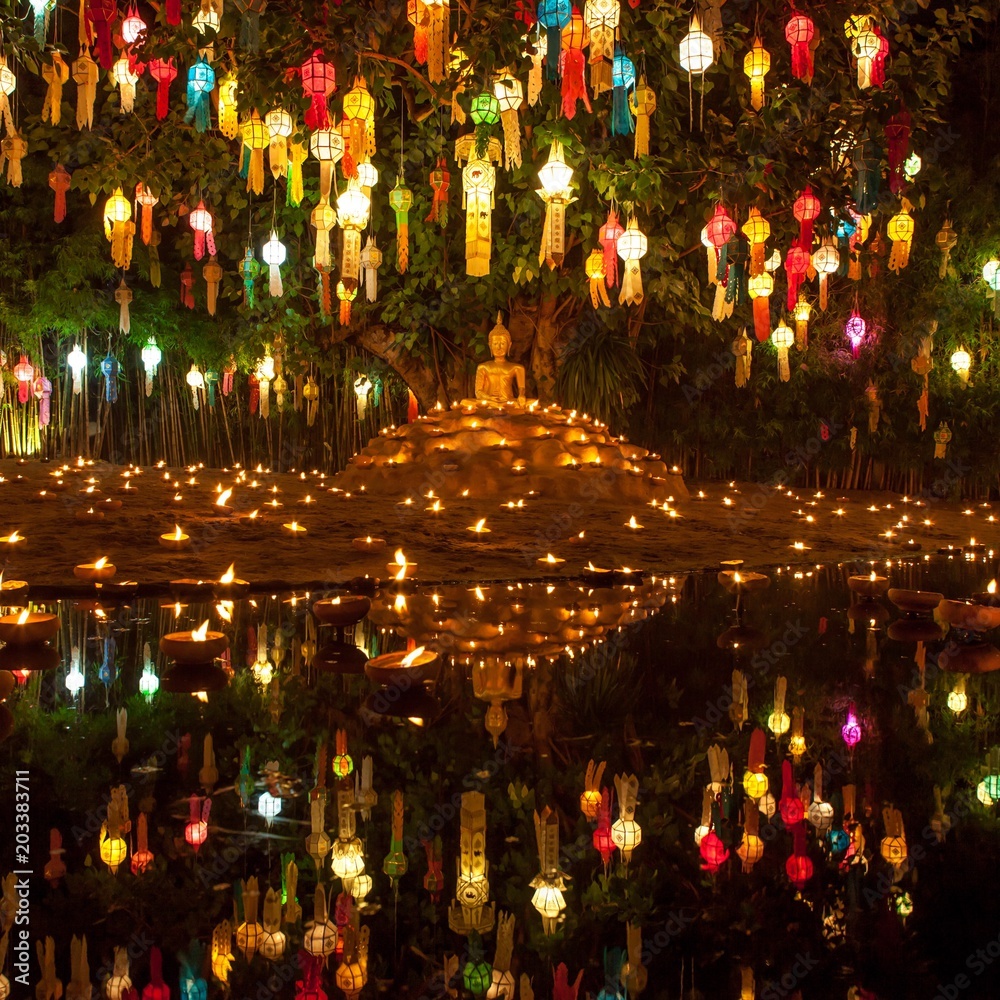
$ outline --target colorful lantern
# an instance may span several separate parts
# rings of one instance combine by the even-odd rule
[[[793,77],[810,85],[814,74],[814,64],[812,43],[816,33],[815,24],[808,16],[795,12],[785,26],[785,37],[791,48],[791,67]]]
[[[412,192],[403,185],[403,179],[401,173],[397,178],[397,182],[394,188],[389,192],[389,203],[395,215],[396,227],[396,243],[397,255],[396,266],[398,273],[402,274],[407,271],[409,260],[409,238],[408,213],[412,203]]]
[[[634,124],[629,106],[629,96],[635,85],[635,67],[631,61],[617,45],[612,64],[612,102],[611,131],[612,135],[627,135],[633,132]]]
[[[189,222],[194,234],[194,243],[193,252],[196,260],[202,260],[207,246],[208,253],[213,256],[216,254],[216,248],[213,229],[214,221],[212,214],[205,208],[203,200],[199,202],[195,210],[190,213]]]
[[[108,350],[109,352],[101,363],[101,371],[105,378],[105,398],[108,403],[113,403],[117,401],[118,395],[118,389],[119,363]]]
[[[313,53],[301,66],[300,74],[304,93],[311,104],[305,113],[305,123],[308,128],[315,129],[327,128],[330,123],[327,102],[336,89],[335,69],[332,63],[326,62],[321,49],[316,49]]]
[[[377,297],[377,270],[381,266],[383,257],[382,253],[375,244],[373,236],[369,235],[368,239],[360,254],[360,261],[365,280],[365,294],[367,302],[374,302]]]
[[[189,68],[187,82],[187,102],[188,106],[184,121],[188,124],[194,123],[196,131],[203,134],[211,125],[210,111],[211,107],[210,96],[215,87],[216,78],[215,71],[203,56],[199,56],[194,64]]]
[[[852,44],[852,52],[857,59],[857,82],[859,89],[866,89],[873,85],[873,68],[876,58],[880,54],[881,42],[880,36],[875,33],[870,26],[866,25],[859,31]],[[866,21],[870,22],[870,18],[866,17]]]
[[[58,125],[61,120],[62,94],[64,84],[68,82],[70,70],[57,49],[51,53],[51,62],[42,65],[42,76],[47,84],[47,88],[41,114],[42,120],[51,122],[52,125]]]
[[[770,328],[769,297],[773,291],[774,283],[772,276],[767,271],[749,278],[747,285],[747,290],[753,303],[753,311],[755,334],[758,341],[762,342],[766,340],[771,333]]]
[[[504,134],[504,169],[511,171],[522,164],[521,145],[521,137],[519,121],[519,111],[524,101],[524,94],[521,82],[511,71],[505,70],[494,83],[494,93],[500,109],[500,118]]]
[[[239,44],[242,49],[251,53],[257,53],[259,49],[260,33],[259,20],[267,5],[267,0],[234,0],[235,5],[240,14],[240,23]]]
[[[269,111],[264,119],[269,135],[268,157],[270,170],[275,180],[287,173],[289,140],[294,127],[294,120],[291,114],[282,108],[276,108]]]
[[[624,231],[620,224],[617,212],[612,207],[604,224],[599,231],[598,240],[601,245],[605,271],[605,280],[608,288],[616,287],[618,283],[618,257],[617,244]]]
[[[614,49],[620,18],[620,0],[586,0],[583,16],[584,23],[589,32],[590,40],[589,48],[590,84],[595,97],[612,88],[612,69],[611,62],[614,57]]]
[[[446,167],[446,159],[442,156],[438,158],[436,167],[430,172],[429,181],[432,191],[432,204],[428,215],[424,221],[439,224],[442,228],[447,225],[448,209],[448,196],[450,185],[450,173]]]
[[[610,307],[610,301],[606,289],[606,272],[603,253],[600,249],[595,248],[590,253],[585,263],[585,269],[588,280],[592,305],[595,310],[602,304],[606,307]]]
[[[900,194],[904,186],[904,173],[911,130],[911,117],[904,107],[890,118],[885,127],[885,133],[888,149],[887,153],[890,191],[894,194]]]
[[[571,0],[540,0],[536,13],[538,24],[546,31],[546,68],[548,77],[552,82],[558,79],[561,49],[561,32],[569,23],[572,16],[572,7]]]
[[[548,160],[537,173],[541,187],[535,191],[545,203],[545,215],[538,263],[547,262],[550,268],[561,265],[565,252],[565,207],[571,201],[573,171],[565,162],[562,144],[553,140]]]
[[[310,220],[316,232],[316,239],[314,261],[315,266],[327,268],[331,266],[330,233],[336,221],[336,213],[324,198],[319,203],[310,215]]]
[[[852,704],[848,711],[845,723],[841,729],[842,738],[849,749],[853,749],[862,738],[862,730],[854,710],[854,706]]]
[[[16,89],[17,80],[15,75],[8,65],[6,55],[0,55],[0,125],[10,134],[16,132],[11,111],[9,99]]]
[[[192,848],[196,854],[208,836],[208,820],[211,808],[211,797],[207,795],[201,803],[197,795],[191,795],[189,801],[189,820],[185,827],[184,834],[185,840]]]
[[[18,400],[22,405],[27,403],[31,397],[31,387],[34,376],[34,368],[28,361],[26,355],[21,354],[19,362],[14,366],[13,371],[15,378],[18,382]]]
[[[655,91],[648,85],[644,76],[640,76],[638,84],[629,98],[629,109],[635,117],[635,130],[634,153],[635,158],[649,155],[650,147],[650,122],[651,116],[655,110],[657,100]]]
[[[964,348],[960,348],[951,355],[950,362],[952,368],[959,377],[962,387],[965,388],[968,384],[971,365],[971,356]]]
[[[756,207],[750,207],[747,222],[743,225],[742,230],[750,245],[750,277],[764,273],[765,268],[765,243],[770,234],[770,226]]]
[[[370,199],[362,190],[357,178],[352,178],[337,199],[337,211],[338,221],[344,232],[340,274],[340,279],[347,293],[356,290],[361,267],[360,259],[361,249],[361,230],[367,225],[370,207]],[[349,318],[349,300],[347,314]]]
[[[844,331],[851,345],[852,353],[856,359],[859,355],[860,347],[867,332],[867,325],[865,321],[856,310],[853,310],[850,317],[845,325]]]
[[[150,76],[156,81],[157,85],[156,118],[161,121],[166,118],[169,112],[169,85],[177,77],[177,70],[172,56],[166,60],[155,58],[150,61],[148,65]]]
[[[35,397],[39,402],[39,422],[40,426],[45,427],[49,426],[51,419],[51,405],[52,383],[48,378],[40,375],[33,381],[33,393]]]
[[[575,117],[578,102],[582,100],[587,112],[592,111],[586,87],[585,74],[586,60],[583,50],[588,41],[582,16],[577,7],[573,6],[571,14],[571,18],[561,31],[561,46],[559,70],[561,78],[561,90],[562,98],[561,107],[563,116],[571,120]]]
[[[66,216],[66,194],[71,184],[71,175],[60,163],[48,174],[48,183],[54,194],[54,222],[59,223],[63,222]]]
[[[91,59],[87,50],[83,49],[80,55],[72,64],[72,76],[77,86],[76,124],[78,129],[91,128],[93,124],[93,112],[99,75],[98,63]],[[3,90],[3,66],[0,64],[0,113],[4,105]]]
[[[273,297],[281,297],[283,293],[280,265],[284,263],[286,258],[286,249],[284,245],[278,238],[276,231],[272,229],[269,240],[262,246],[262,260],[269,269],[269,294]]]
[[[320,162],[320,197],[329,200],[332,184],[334,165],[344,157],[345,145],[343,136],[337,128],[324,127],[313,132],[309,141],[309,148],[312,156]]]
[[[239,135],[240,129],[237,95],[238,87],[238,77],[235,69],[231,69],[218,83],[218,108],[219,128],[223,135],[230,139],[234,139]]]
[[[762,109],[764,102],[764,79],[770,68],[770,54],[763,46],[759,36],[754,39],[753,45],[744,58],[744,72],[750,82],[751,92],[751,105],[757,112]]]
[[[819,303],[821,310],[826,310],[828,303],[828,277],[837,271],[840,263],[840,253],[836,244],[831,238],[822,242],[820,246],[812,255],[812,265],[818,275],[819,281]]]
[[[914,221],[908,210],[912,207],[909,202],[903,199],[900,212],[893,216],[887,224],[887,235],[892,243],[889,260],[889,269],[896,273],[907,266],[914,232]]]
[[[135,227],[130,221],[132,214],[131,206],[119,185],[108,200],[104,210],[104,225],[106,237],[111,243],[111,255],[116,268],[128,269],[131,260],[132,244]]]
[[[79,344],[75,344],[73,349],[69,353],[67,357],[67,363],[72,372],[73,380],[73,395],[79,395],[82,390],[82,374],[87,364],[87,354],[80,348]]]
[[[535,890],[531,903],[542,917],[544,934],[554,934],[565,907],[565,874],[559,869],[559,837],[558,818],[547,806],[541,813],[535,812],[534,819],[540,866],[539,873],[528,885]],[[502,915],[498,925],[498,938],[506,923]],[[513,931],[512,918],[509,927]]]
[[[477,157],[470,160],[463,169],[463,207],[466,212],[466,273],[470,276],[484,276],[490,273],[492,218],[496,173],[491,161]]]
[[[244,957],[248,963],[252,960],[258,949],[263,932],[263,928],[257,919],[259,900],[258,880],[255,876],[241,882],[242,888],[242,907],[244,919],[238,926],[236,932],[236,947],[243,952]]]
[[[619,816],[611,828],[611,837],[614,844],[621,852],[626,865],[630,860],[633,850],[640,845],[642,838],[641,826],[634,820],[639,786],[638,779],[635,775],[622,774],[615,777],[614,781],[618,796]]]
[[[885,835],[880,844],[880,853],[883,859],[899,873],[908,860],[908,851],[901,811],[892,807],[886,807],[883,811],[883,819]]]
[[[624,262],[624,270],[620,298],[624,303],[638,305],[642,303],[644,295],[642,285],[640,261],[646,254],[648,247],[647,237],[638,227],[636,220],[632,217],[617,242],[617,254]]]
[[[191,369],[186,376],[186,382],[192,392],[192,396],[193,406],[196,411],[200,409],[200,391],[204,389],[204,376],[198,368],[196,364],[192,363]]]
[[[703,838],[699,845],[699,852],[702,859],[702,868],[715,875],[729,858],[729,851],[714,830],[710,830]]]
[[[269,146],[270,140],[268,129],[255,110],[241,125],[241,132],[243,147],[241,174],[247,176],[247,190],[257,194],[262,194],[264,181],[263,150]]]
[[[679,51],[679,60],[681,67],[688,73],[689,89],[689,127],[693,128],[693,110],[692,77],[697,74],[702,76],[714,62],[714,51],[711,37],[702,30],[696,14],[692,16],[689,33],[681,40]],[[704,82],[702,81],[700,128],[703,124],[704,92]]]
[[[794,243],[786,255],[784,263],[788,286],[786,306],[789,310],[798,310],[797,303],[804,300],[800,294],[800,289],[811,265],[811,257],[808,251],[800,243]],[[808,311],[805,316],[805,321],[809,321]],[[806,303],[807,308],[811,311],[811,307]],[[799,332],[797,326],[797,341]],[[795,320],[798,324],[798,315]],[[807,335],[807,330],[803,332]]]
[[[788,353],[789,349],[794,343],[794,335],[782,318],[778,326],[771,334],[771,340],[778,352],[779,372],[779,377],[782,382],[788,382],[790,378],[790,371]],[[780,732],[786,731],[789,724],[788,717],[782,713],[785,729]],[[778,731],[774,735],[782,735]],[[771,720],[776,717],[772,714]]]
[[[314,896],[314,912],[312,921],[307,923],[303,941],[303,946],[306,952],[318,959],[324,960],[336,951],[338,943],[338,933],[336,925],[329,920],[328,905],[323,886],[318,884]]]
[[[124,785],[112,788],[105,821],[100,828],[99,849],[102,861],[107,864],[112,874],[116,874],[119,867],[127,856],[128,846],[122,835],[130,829],[126,791]]]
[[[85,10],[86,18],[93,28],[93,34],[96,39],[99,61],[102,68],[110,71],[113,63],[113,57],[111,33],[111,27],[118,18],[117,0],[85,0]]]
[[[460,826],[460,851],[455,901],[448,909],[448,923],[452,931],[465,935],[486,933],[494,926],[494,907],[489,901],[489,863],[485,857],[486,829],[485,798],[480,792],[464,792],[461,797]]]

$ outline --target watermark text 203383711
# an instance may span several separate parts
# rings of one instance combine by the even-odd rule
[[[15,982],[27,986],[30,967],[30,945],[29,941],[30,907],[28,892],[28,881],[32,872],[30,868],[30,798],[29,775],[28,770],[15,770],[14,820],[14,874],[18,904],[14,922],[16,930],[13,943]]]

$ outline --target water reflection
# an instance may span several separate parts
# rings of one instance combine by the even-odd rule
[[[524,971],[547,996],[552,964],[564,961],[596,993],[609,967],[640,989],[637,962],[659,994],[694,967],[700,989],[736,997],[740,965],[753,968],[760,996],[799,966],[808,996],[842,996],[851,985],[900,996],[922,996],[935,981],[951,982],[975,942],[988,942],[998,916],[991,877],[999,852],[993,802],[1000,797],[996,685],[970,667],[992,663],[993,608],[958,605],[935,617],[940,601],[985,592],[993,562],[956,559],[896,566],[827,567],[769,570],[768,585],[736,570],[614,587],[564,581],[424,587],[409,580],[376,593],[255,595],[233,600],[222,617],[216,596],[41,605],[59,624],[39,671],[16,641],[0,653],[23,674],[0,679],[11,734],[3,746],[0,798],[12,802],[14,767],[31,771],[33,853],[54,845],[53,883],[32,882],[33,936],[54,935],[61,956],[72,933],[89,933],[93,968],[114,966],[113,947],[127,945],[137,920],[155,928],[169,981],[196,937],[244,997],[282,966],[238,948],[228,971],[226,945],[251,918],[239,883],[257,878],[261,900],[290,892],[290,854],[306,918],[268,913],[267,931],[330,956],[331,969],[308,972],[330,988],[371,972],[382,991],[431,996],[452,952],[482,980],[495,946],[453,936],[516,923],[513,961],[492,971],[515,982]],[[226,685],[210,692],[200,675],[176,682],[178,667],[204,667],[162,636],[191,634],[206,622],[230,647],[211,665]],[[448,918],[448,903],[466,882],[467,899],[488,862],[490,920]],[[275,995],[292,996],[306,969],[297,966]],[[148,983],[148,954],[133,958],[132,980]]]

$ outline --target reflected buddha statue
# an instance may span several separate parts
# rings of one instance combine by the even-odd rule
[[[506,359],[512,348],[512,339],[509,332],[503,325],[498,314],[497,323],[490,333],[488,340],[493,360],[481,364],[477,367],[475,385],[475,399],[462,399],[461,406],[502,406],[509,405],[524,408],[531,404],[535,404],[538,400],[527,400],[525,395],[526,383],[525,367]]]

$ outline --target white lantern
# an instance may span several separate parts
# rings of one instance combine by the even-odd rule
[[[82,390],[82,374],[87,364],[87,356],[77,343],[67,357],[67,363],[73,374],[73,395],[79,395]]]
[[[345,883],[344,887],[354,898],[357,903],[361,904],[365,898],[370,892],[373,886],[373,881],[370,875],[366,871]]]
[[[78,647],[73,647],[71,654],[71,666],[65,679],[65,685],[71,696],[75,698],[78,693],[82,690],[85,684],[85,678],[81,669],[80,656],[80,652]]]
[[[565,207],[571,198],[572,168],[565,163],[562,144],[557,141],[552,141],[549,158],[538,172],[540,187],[536,192],[546,204],[539,263],[546,262],[552,267],[562,264],[565,252]]]
[[[162,360],[162,351],[158,346],[154,337],[150,337],[146,344],[141,351],[141,358],[144,367],[146,380],[146,395],[150,396],[152,392],[154,378],[159,365]]]
[[[357,179],[362,189],[370,189],[377,184],[379,177],[379,173],[376,167],[368,161],[364,161],[357,164]]]
[[[186,376],[186,381],[188,385],[192,390],[193,404],[195,410],[200,409],[200,400],[199,391],[205,388],[204,377],[198,368],[196,364],[192,363],[191,369]]]
[[[269,292],[272,297],[281,297],[284,293],[281,279],[280,266],[286,260],[286,249],[283,243],[278,239],[276,231],[272,229],[269,240],[262,246],[262,259],[269,268]]]
[[[714,63],[714,51],[711,37],[701,29],[697,15],[692,17],[689,33],[680,42],[679,60],[682,68],[691,75],[702,74]]]
[[[259,797],[257,809],[259,814],[265,821],[269,827],[276,816],[280,814],[282,806],[281,798],[272,794],[269,790],[265,790]]]
[[[629,222],[616,244],[617,252],[625,263],[621,287],[621,300],[629,304],[641,304],[643,297],[642,281],[639,262],[646,254],[648,247],[648,240],[644,233],[639,229],[634,216]]]
[[[960,378],[963,388],[968,385],[970,371],[971,369],[971,356],[964,348],[960,348],[951,355],[950,362],[952,368]]]

